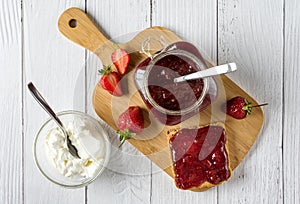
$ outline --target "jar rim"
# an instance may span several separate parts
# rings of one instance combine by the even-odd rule
[[[145,77],[144,83],[145,93],[149,103],[159,111],[159,112],[164,113],[170,115],[182,115],[187,114],[199,108],[203,101],[208,91],[209,87],[208,79],[204,78],[202,79],[204,84],[203,86],[203,90],[200,97],[198,99],[194,104],[188,107],[181,110],[170,110],[163,107],[156,103],[152,97],[149,91],[148,84],[148,80],[149,74],[152,68],[155,64],[158,61],[164,57],[171,55],[182,56],[192,60],[196,65],[196,68],[200,69],[198,71],[203,70],[207,68],[207,65],[202,62],[201,61],[198,57],[193,54],[189,52],[184,50],[175,49],[173,50],[167,50],[154,56],[150,63],[146,66],[145,73],[144,77]],[[204,66],[199,66],[202,65]]]

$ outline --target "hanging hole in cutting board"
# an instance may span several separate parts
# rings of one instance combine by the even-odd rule
[[[76,19],[72,19],[69,21],[69,25],[72,29],[73,28],[77,27],[77,20]]]

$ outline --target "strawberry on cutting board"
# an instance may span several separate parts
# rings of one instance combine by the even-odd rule
[[[251,104],[247,99],[242,97],[243,96],[237,96],[229,100],[224,104],[223,105],[223,111],[234,118],[239,119],[243,119],[247,117],[247,115],[250,115],[252,111],[252,108],[267,105],[267,103],[259,105],[253,106]]]
[[[126,50],[122,49],[116,44],[115,45],[116,49],[114,51],[111,56],[111,59],[116,68],[121,75],[124,75],[127,71],[130,60],[130,56],[128,52]]]
[[[144,119],[142,109],[138,106],[130,106],[128,109],[119,116],[117,125],[118,125],[119,130],[117,132],[120,136],[119,138],[121,142],[120,146],[128,139],[129,139],[135,136],[136,134],[141,132],[144,128]]]
[[[101,70],[98,72],[102,75],[100,80],[99,83],[101,86],[111,94],[115,96],[122,96],[123,94],[121,84],[120,82],[121,78],[118,72],[116,72],[112,71],[111,66],[111,65],[107,66],[104,66],[102,70]]]

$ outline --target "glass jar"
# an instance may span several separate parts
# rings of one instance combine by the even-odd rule
[[[189,118],[203,110],[213,102],[217,97],[217,84],[213,77],[199,79],[176,83],[173,82],[174,78],[185,75],[208,68],[207,64],[196,47],[190,43],[181,41],[169,45],[154,55],[147,58],[137,66],[134,76],[135,84],[143,100],[154,116],[162,123],[168,125],[175,125]]]

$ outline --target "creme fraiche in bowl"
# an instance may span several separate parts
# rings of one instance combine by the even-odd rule
[[[96,179],[103,171],[108,164],[110,153],[110,143],[107,134],[98,121],[85,113],[74,111],[65,111],[57,114],[60,119],[63,123],[67,131],[72,144],[77,148],[80,159],[72,156],[68,149],[63,132],[52,119],[48,119],[41,127],[36,136],[34,143],[34,158],[40,172],[48,179],[54,183],[67,188],[76,188],[86,186]]]

